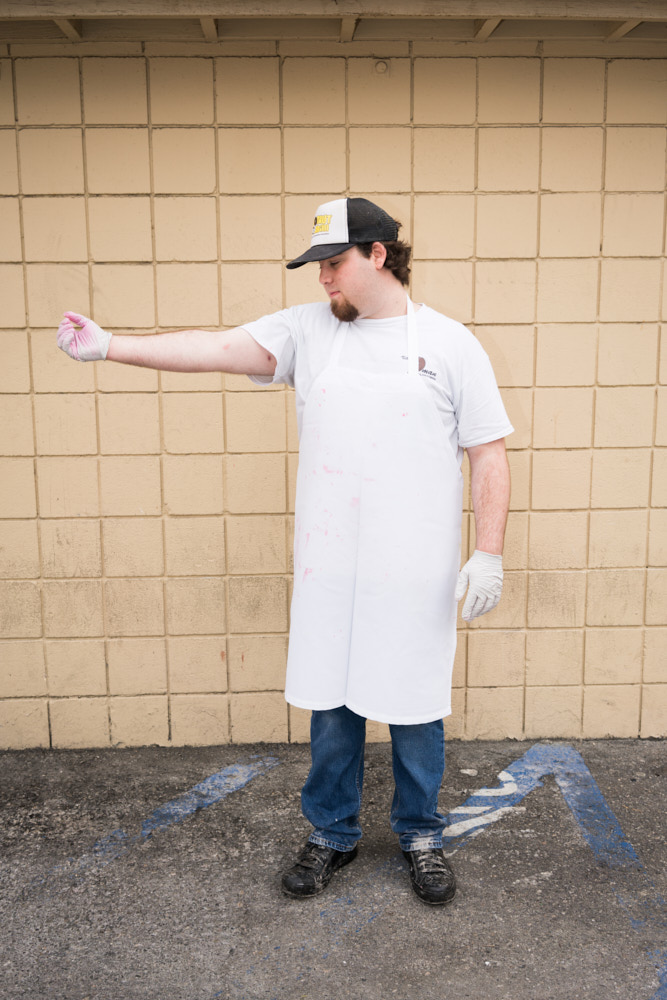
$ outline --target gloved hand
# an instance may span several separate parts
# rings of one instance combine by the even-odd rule
[[[500,600],[503,581],[502,556],[475,550],[472,556],[461,569],[455,592],[455,598],[458,602],[468,590],[462,613],[463,619],[467,621],[493,610]]]
[[[106,359],[109,345],[112,335],[102,329],[92,320],[84,316],[67,311],[58,329],[57,340],[58,346],[76,361],[93,361]]]

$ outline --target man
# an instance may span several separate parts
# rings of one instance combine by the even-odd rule
[[[409,866],[412,887],[421,900],[434,905],[449,903],[456,891],[455,877],[442,851],[443,818],[436,806],[444,770],[443,716],[450,714],[451,675],[456,641],[456,602],[468,590],[462,617],[469,620],[494,608],[501,595],[503,538],[509,502],[509,476],[503,437],[511,431],[487,356],[467,329],[423,305],[415,308],[407,295],[410,247],[398,240],[399,224],[379,207],[361,197],[334,200],[318,207],[309,250],[286,265],[288,269],[318,261],[321,282],[331,301],[290,308],[227,332],[184,331],[152,336],[112,336],[84,317],[69,312],[59,328],[58,345],[76,360],[109,360],[173,371],[222,371],[248,374],[259,383],[283,382],[295,387],[300,440],[295,527],[294,583],[286,689],[289,703],[311,711],[311,768],[302,792],[302,808],[314,829],[295,865],[282,875],[283,890],[292,897],[314,896],[324,889],[335,871],[355,859],[359,837],[366,718],[390,724],[395,786],[390,820]],[[469,452],[477,550],[459,573],[462,490],[461,462],[464,448]]]

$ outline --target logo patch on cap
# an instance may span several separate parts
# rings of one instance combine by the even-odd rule
[[[312,236],[328,234],[333,216],[330,214],[324,214],[322,215],[316,215],[314,221]]]

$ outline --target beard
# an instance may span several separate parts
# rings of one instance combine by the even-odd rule
[[[359,312],[357,308],[342,296],[338,298],[331,300],[330,307],[333,314],[340,322],[352,323],[358,318]]]

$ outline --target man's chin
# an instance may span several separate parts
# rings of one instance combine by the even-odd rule
[[[355,321],[359,315],[359,310],[343,297],[330,300],[330,307],[333,314],[339,321],[351,323]]]

